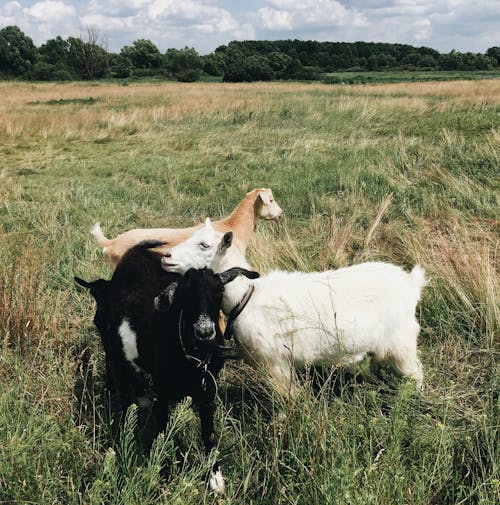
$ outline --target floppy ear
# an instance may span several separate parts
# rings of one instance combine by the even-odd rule
[[[173,303],[175,294],[178,286],[178,282],[173,282],[166,287],[154,300],[154,305],[157,310],[163,312],[167,311],[171,307]]]
[[[99,279],[95,281],[89,282],[82,279],[76,276],[75,275],[74,279],[78,284],[90,290],[91,293],[97,302],[101,301],[104,295],[106,289],[109,282],[103,279]]]
[[[254,279],[259,277],[261,275],[257,272],[248,270],[243,268],[238,267],[234,267],[229,269],[222,273],[218,274],[220,279],[223,284],[227,284],[236,278],[237,276],[242,275],[250,279]]]
[[[218,252],[221,252],[229,248],[232,244],[233,237],[233,233],[234,232],[230,231],[226,233],[225,233],[220,242],[218,248]]]
[[[259,194],[259,196],[262,201],[264,205],[269,205],[271,202],[271,195],[270,191],[266,189],[266,190],[261,191]]]
[[[76,276],[74,276],[74,278],[75,282],[84,287],[90,290],[93,284],[92,282],[88,282]]]

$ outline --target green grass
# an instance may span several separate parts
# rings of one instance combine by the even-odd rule
[[[222,85],[206,84],[53,85],[3,84],[1,92],[10,98],[0,105],[0,335],[0,504],[56,503],[73,504],[422,504],[492,504],[500,500],[499,387],[499,331],[498,230],[500,149],[498,80],[473,83],[349,87],[287,84]],[[302,391],[295,403],[281,399],[269,390],[261,374],[240,362],[230,363],[221,375],[216,426],[221,436],[218,451],[228,490],[226,498],[215,498],[201,482],[212,461],[204,458],[197,417],[185,401],[174,410],[167,432],[159,438],[149,459],[138,454],[132,437],[137,415],[131,408],[123,431],[118,435],[103,388],[103,353],[92,321],[94,305],[89,294],[75,289],[73,275],[89,279],[111,276],[88,231],[97,219],[109,237],[134,227],[189,225],[207,216],[225,217],[247,190],[262,186],[271,187],[287,218],[279,224],[261,223],[248,259],[261,273],[274,268],[318,270],[369,260],[388,260],[409,268],[418,261],[432,278],[417,312],[422,328],[419,345],[425,376],[425,394],[416,394],[414,384],[397,376],[390,367],[374,367],[368,358],[353,371],[323,370],[301,374]],[[376,215],[381,203],[391,192],[394,198],[377,226]],[[166,482],[159,477],[159,470],[166,461],[172,469]],[[91,95],[97,99],[91,108],[77,101]],[[48,102],[71,102],[71,107],[53,108]]]
[[[361,84],[384,83],[413,82],[442,81],[465,80],[490,79],[498,79],[500,76],[500,71],[496,70],[488,71],[369,71],[334,72],[323,74],[322,81],[328,84]]]
[[[38,105],[42,104],[51,105],[60,105],[75,104],[88,105],[92,105],[98,101],[98,99],[91,97],[85,97],[87,98],[82,98],[60,99],[54,99],[48,100],[44,102],[35,101],[29,102],[29,105]]]

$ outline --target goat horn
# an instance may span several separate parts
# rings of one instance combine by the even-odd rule
[[[260,276],[258,272],[252,271],[239,267],[234,267],[219,274],[220,281],[224,284],[226,284],[234,280],[237,276],[242,275],[250,279],[254,279]]]

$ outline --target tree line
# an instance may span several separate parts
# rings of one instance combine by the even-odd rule
[[[234,41],[219,47],[213,53],[201,56],[194,48],[169,49],[163,54],[154,43],[146,39],[138,39],[129,46],[124,46],[119,53],[107,52],[106,40],[98,29],[88,28],[85,36],[63,38],[59,36],[38,47],[16,26],[8,26],[0,30],[0,79],[53,80],[59,81],[80,79],[89,80],[104,78],[160,77],[176,79],[180,81],[197,81],[204,75],[222,78],[226,82],[285,80],[320,80],[325,73],[340,71],[435,70],[491,70],[500,67],[500,47],[491,47],[485,53],[459,52],[440,53],[432,48],[400,44],[365,42],[324,42],[293,40],[265,41]]]

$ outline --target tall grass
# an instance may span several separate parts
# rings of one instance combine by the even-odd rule
[[[498,127],[499,81],[484,81],[339,87],[316,84],[142,84],[138,85],[1,83],[0,141],[0,503],[131,504],[139,503],[316,504],[491,504],[500,500],[499,407],[499,205],[500,132]],[[203,454],[197,418],[185,401],[174,410],[167,432],[158,439],[149,458],[138,453],[133,437],[138,412],[131,408],[120,431],[104,388],[102,349],[92,324],[93,303],[88,294],[75,290],[72,275],[92,279],[111,275],[88,231],[97,219],[110,237],[131,227],[189,225],[207,216],[226,216],[248,189],[270,185],[287,216],[280,224],[261,223],[248,257],[261,273],[277,268],[309,270],[335,268],[367,260],[386,260],[411,268],[416,262],[424,266],[431,280],[417,311],[422,327],[419,345],[427,389],[422,396],[389,368],[377,368],[367,359],[354,370],[309,370],[300,375],[301,391],[296,402],[280,399],[267,387],[261,373],[242,363],[230,363],[222,373],[216,425],[221,435],[218,451],[228,488],[226,497],[215,498],[202,483],[211,463]],[[162,479],[159,469],[167,462],[170,476]]]

